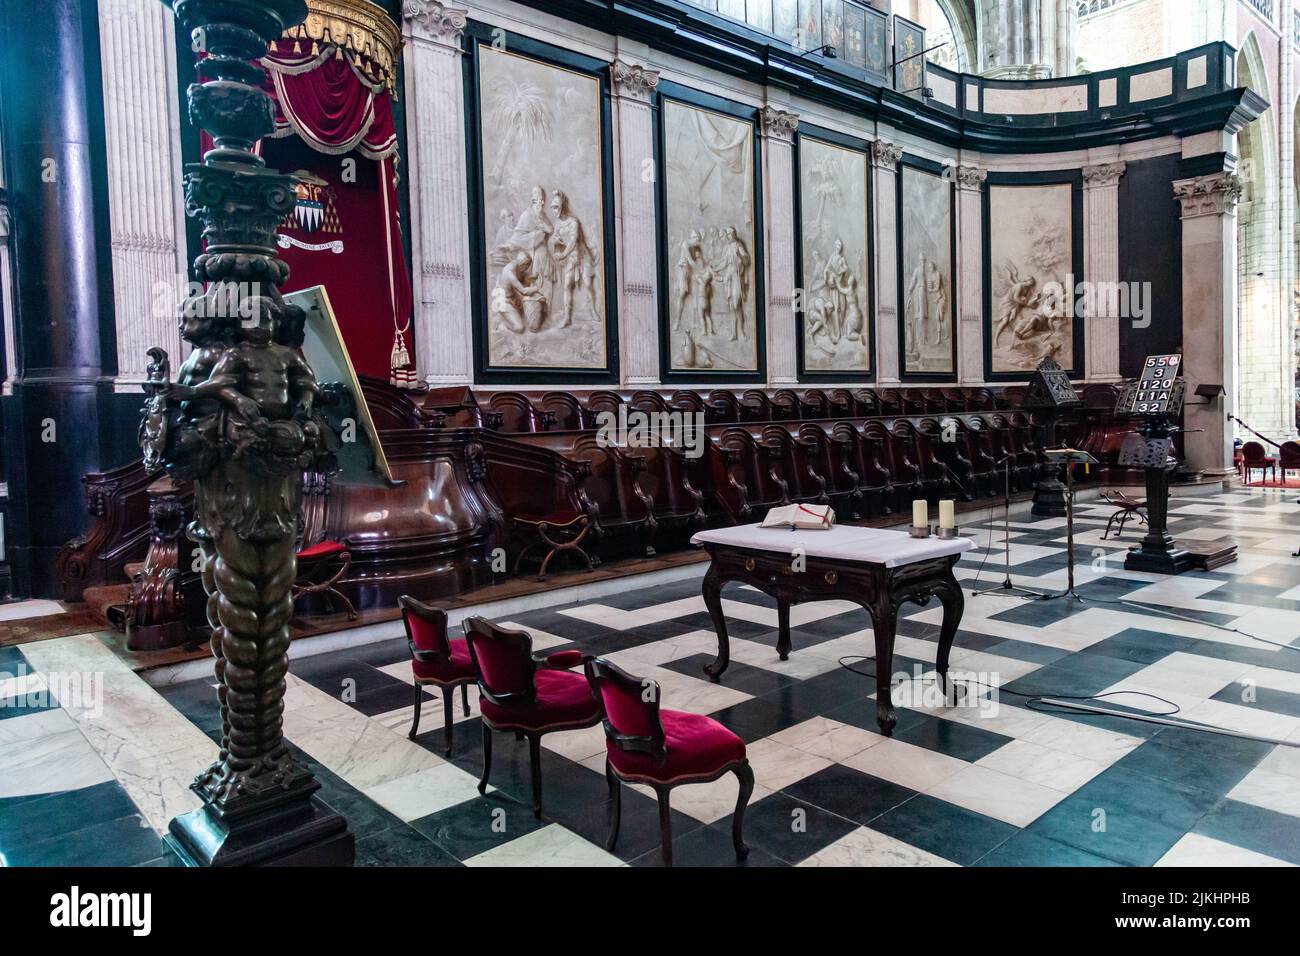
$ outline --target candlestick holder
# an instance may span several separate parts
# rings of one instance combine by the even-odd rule
[[[929,538],[932,532],[931,527],[928,523],[927,525],[919,527],[914,525],[909,527],[909,533],[912,538]]]
[[[960,536],[959,528],[955,526],[951,528],[940,527],[936,529],[936,536],[941,539],[947,540],[951,540]]]

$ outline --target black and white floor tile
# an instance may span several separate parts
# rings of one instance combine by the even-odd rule
[[[537,648],[580,648],[661,683],[664,707],[711,714],[745,739],[757,781],[745,821],[750,866],[949,865],[1300,865],[1300,748],[1043,706],[1030,698],[1108,695],[1105,702],[1300,744],[1300,557],[1300,508],[1288,492],[1240,491],[1179,499],[1171,507],[1171,531],[1185,543],[1231,538],[1240,546],[1240,560],[1217,571],[1169,577],[1123,571],[1123,552],[1142,533],[1131,524],[1120,540],[1100,538],[1111,509],[1102,502],[1079,506],[1077,584],[1085,600],[1030,601],[1000,593],[968,598],[951,663],[971,691],[961,706],[947,706],[934,689],[932,667],[941,609],[905,607],[896,649],[898,724],[892,739],[875,733],[870,618],[853,604],[831,601],[792,610],[794,652],[786,663],[775,655],[776,611],[766,595],[736,585],[724,591],[734,662],[719,685],[701,673],[717,646],[695,579],[517,615],[507,622],[531,631]],[[530,814],[527,746],[503,735],[494,747],[493,790],[476,793],[482,746],[475,694],[467,718],[456,695],[453,755],[445,759],[441,701],[426,693],[418,737],[408,741],[413,691],[404,639],[295,661],[286,698],[286,737],[323,782],[322,798],[349,817],[362,865],[584,866],[659,865],[657,815],[651,793],[626,790],[620,842],[608,853],[603,731],[599,727],[544,738],[544,819]],[[0,707],[0,854],[8,864],[166,864],[158,839],[169,819],[195,805],[187,783],[214,755],[218,716],[210,681],[195,681],[154,691],[89,635],[0,650],[0,700],[19,701],[42,672],[103,672],[102,713],[65,702]],[[672,793],[676,864],[736,866],[728,834],[737,785],[732,777]],[[1049,592],[1065,588],[1065,519],[1033,520],[1022,510],[1010,523],[1010,559],[1015,583]],[[973,589],[1003,580],[1001,515],[981,515],[965,529],[980,545],[958,564],[958,576]]]

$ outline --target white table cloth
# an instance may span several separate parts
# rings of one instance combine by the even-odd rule
[[[838,525],[826,530],[792,530],[784,528],[763,528],[756,524],[715,529],[698,532],[691,538],[691,543],[698,546],[708,543],[755,550],[789,553],[798,547],[806,557],[880,564],[890,568],[961,553],[973,549],[976,542],[967,538],[941,539],[937,537],[913,538],[905,531]]]

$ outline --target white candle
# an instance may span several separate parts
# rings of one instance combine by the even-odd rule
[[[941,528],[951,529],[956,527],[955,520],[955,504],[954,500],[941,500],[939,503],[939,522]]]
[[[922,528],[928,527],[928,504],[926,500],[922,499],[915,499],[913,502],[913,527]]]

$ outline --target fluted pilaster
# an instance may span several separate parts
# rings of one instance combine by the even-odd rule
[[[419,171],[411,180],[412,256],[414,268],[416,365],[429,385],[472,383],[473,379],[473,331],[469,294],[470,268],[461,37],[466,24],[467,11],[428,0],[406,0],[403,19],[409,167]]]
[[[1084,216],[1084,278],[1095,291],[1113,290],[1119,281],[1118,188],[1126,167],[1122,161],[1085,167],[1083,172]],[[1086,377],[1091,381],[1110,382],[1120,380],[1120,323],[1124,318],[1112,312],[1122,297],[1107,293],[1090,296],[1088,313],[1076,316],[1075,321],[1084,321]]]
[[[772,107],[766,107],[759,112],[763,139],[763,188],[766,282],[766,328],[767,378],[771,385],[793,384],[798,381],[795,314],[793,308],[793,293],[795,285],[793,167],[793,136],[798,127],[798,115]]]
[[[655,384],[659,381],[658,315],[654,141],[654,117],[650,102],[659,77],[658,71],[619,59],[611,63],[610,72],[613,91],[619,167],[616,219],[621,290],[619,316],[623,383],[629,386]]]
[[[897,246],[897,168],[903,152],[901,147],[883,140],[875,140],[872,144],[872,157],[875,217],[875,269],[877,292],[875,299],[876,372],[879,383],[895,383],[899,382],[898,297],[897,265],[899,252]]]
[[[109,193],[109,216],[119,384],[132,385],[144,382],[148,348],[158,345],[177,357],[184,354],[175,317],[176,304],[186,296],[186,254],[181,246],[185,234],[181,188],[181,161],[174,28],[169,11],[155,0],[98,0]]]
[[[983,358],[983,208],[982,195],[987,176],[986,170],[971,166],[957,166],[955,170],[957,249],[957,313],[958,369],[959,381],[966,383],[981,383],[985,374]]]

